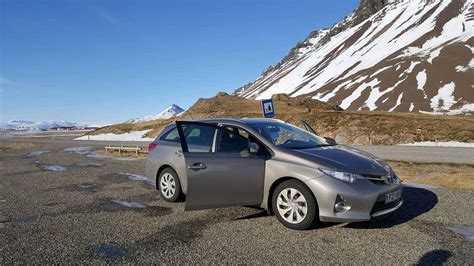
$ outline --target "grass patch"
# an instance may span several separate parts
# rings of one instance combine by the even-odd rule
[[[390,164],[398,175],[403,181],[444,187],[452,189],[456,189],[474,191],[474,165],[445,164],[431,163],[421,163],[399,162],[390,162]]]

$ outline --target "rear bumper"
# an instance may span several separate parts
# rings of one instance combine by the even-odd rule
[[[368,180],[361,180],[353,184],[348,184],[330,177],[322,176],[318,178],[309,180],[305,182],[313,192],[316,198],[318,203],[320,220],[324,222],[357,222],[366,221],[389,214],[400,208],[403,204],[403,197],[393,202],[385,204],[385,195],[390,193],[397,192],[402,190],[402,184],[375,184]],[[342,200],[350,207],[348,210],[340,211],[335,211],[335,204]]]

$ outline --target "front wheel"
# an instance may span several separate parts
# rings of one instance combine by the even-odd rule
[[[159,186],[158,187],[159,190],[162,198],[166,201],[171,202],[177,202],[181,194],[181,187],[179,179],[177,173],[171,168],[167,168],[160,172],[160,173],[158,181]]]
[[[292,229],[301,230],[309,229],[317,222],[319,222],[318,209],[315,197],[309,189],[302,182],[295,180],[289,180],[278,185],[273,194],[272,199],[272,205],[273,211],[280,222],[287,227]]]

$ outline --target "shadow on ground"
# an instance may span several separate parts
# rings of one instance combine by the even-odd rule
[[[436,194],[431,191],[425,189],[419,188],[405,187],[403,190],[403,196],[404,202],[401,208],[389,216],[383,217],[368,222],[352,223],[344,226],[348,228],[371,229],[388,228],[408,222],[423,214],[428,212],[435,207],[438,202],[438,198]]]
[[[451,251],[437,249],[439,250],[434,250],[427,253],[418,261],[416,265],[443,265],[452,255]]]

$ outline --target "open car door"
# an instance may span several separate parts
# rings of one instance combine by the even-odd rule
[[[317,135],[316,131],[305,121],[303,119],[301,122],[305,130],[316,135]]]
[[[262,203],[266,155],[253,154],[249,153],[249,141],[244,137],[224,127],[209,123],[193,122],[184,122],[176,121],[185,160],[187,179],[187,192],[185,210],[194,210],[233,206],[258,205]]]

